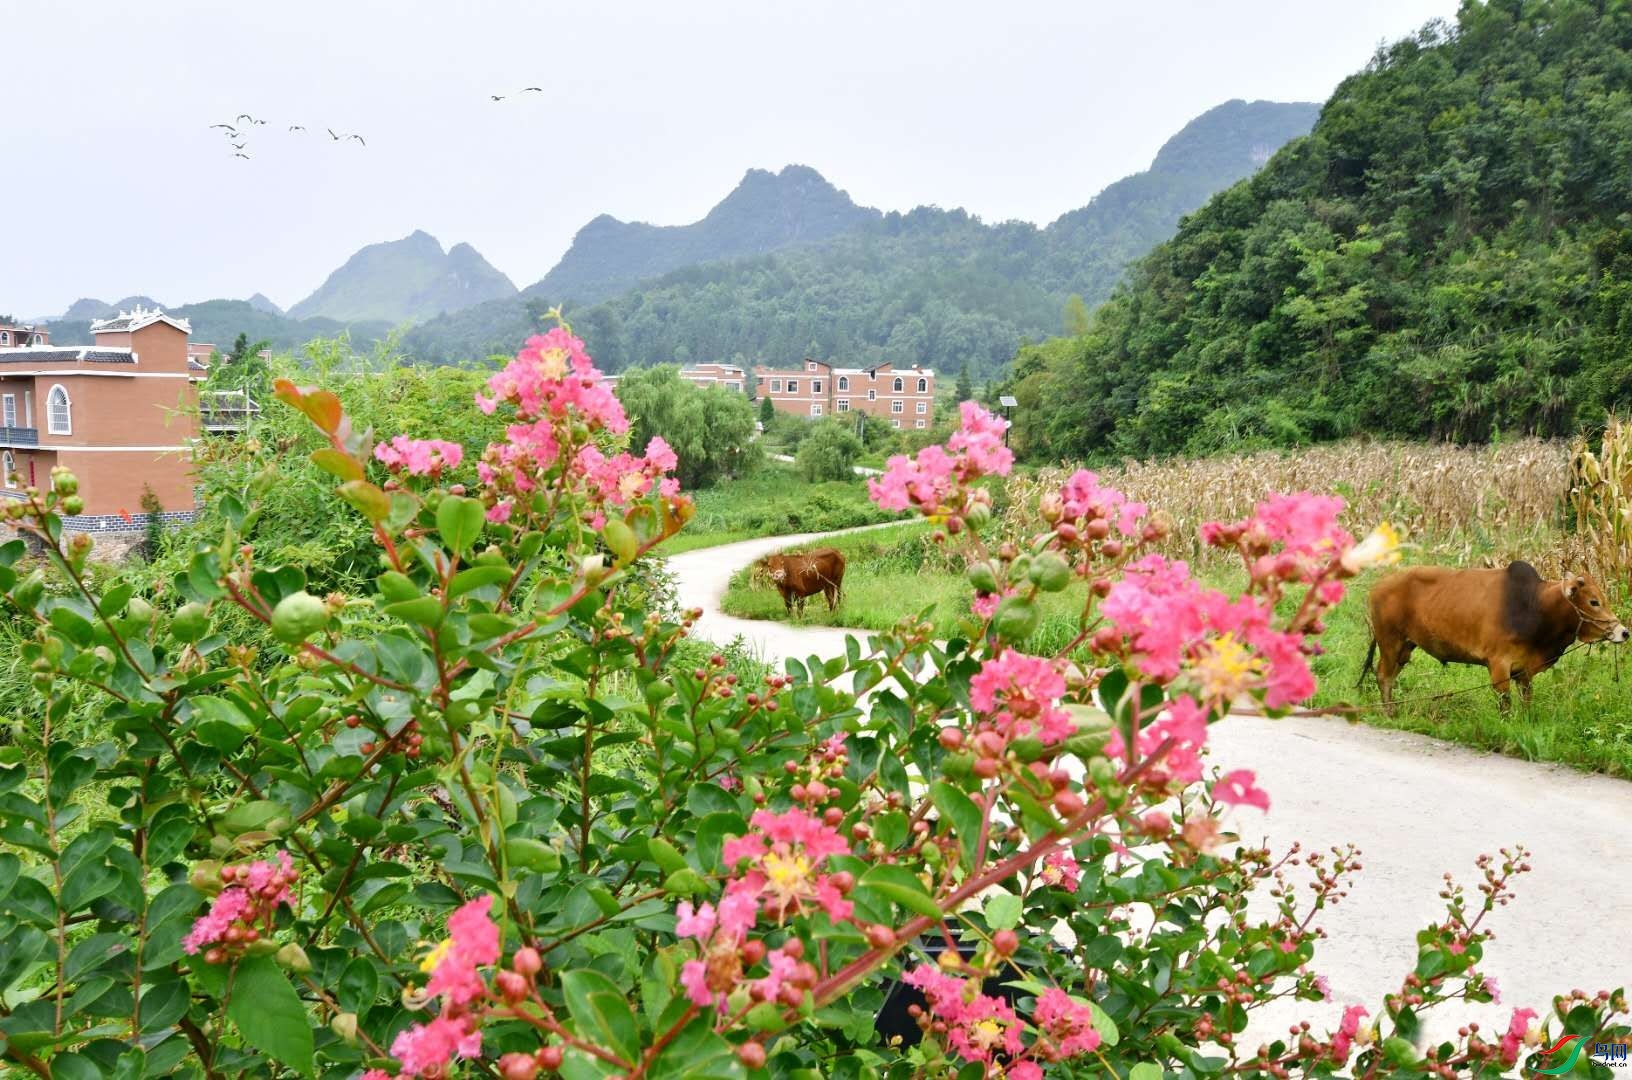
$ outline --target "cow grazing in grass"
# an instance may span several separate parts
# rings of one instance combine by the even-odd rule
[[[1551,667],[1573,643],[1626,642],[1630,632],[1612,612],[1598,585],[1589,577],[1572,573],[1559,580],[1544,580],[1530,563],[1519,561],[1503,569],[1458,570],[1441,567],[1414,567],[1392,573],[1377,583],[1368,597],[1372,636],[1362,671],[1362,680],[1373,664],[1384,704],[1392,704],[1395,679],[1416,648],[1443,662],[1485,666],[1505,708],[1509,701],[1511,682],[1517,682],[1526,703],[1530,700],[1532,676]]]
[[[821,593],[826,600],[830,611],[835,609],[840,599],[845,568],[844,556],[836,549],[824,548],[798,554],[772,554],[760,560],[760,568],[781,595],[787,611],[792,613],[796,601],[802,615],[807,597]]]

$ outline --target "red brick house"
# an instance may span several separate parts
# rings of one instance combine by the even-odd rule
[[[755,399],[769,399],[777,410],[806,417],[820,417],[857,411],[887,419],[897,428],[928,428],[934,424],[935,371],[918,367],[896,368],[890,361],[868,368],[840,367],[821,361],[807,359],[801,368],[785,369],[755,368]]]
[[[22,487],[48,485],[51,467],[62,464],[78,477],[85,513],[63,521],[66,530],[115,533],[140,529],[147,519],[140,506],[145,486],[157,495],[166,521],[188,520],[195,509],[191,446],[199,433],[196,386],[206,367],[188,354],[189,323],[155,310],[141,309],[92,323],[94,346],[52,346],[45,331],[0,323],[0,362],[0,497],[22,498]]]

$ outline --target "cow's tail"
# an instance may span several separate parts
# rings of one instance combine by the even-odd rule
[[[1374,661],[1377,650],[1377,641],[1374,634],[1370,638],[1368,647],[1356,686],[1358,688],[1363,686],[1368,676],[1374,674]]]

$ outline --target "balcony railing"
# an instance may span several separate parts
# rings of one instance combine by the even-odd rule
[[[205,430],[215,432],[241,431],[260,414],[261,408],[246,392],[240,391],[202,392],[199,397],[200,423]]]
[[[37,447],[39,443],[39,430],[35,427],[0,426],[0,445],[15,447]]]

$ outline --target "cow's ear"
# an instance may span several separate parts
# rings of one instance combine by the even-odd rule
[[[1563,589],[1563,593],[1566,599],[1572,599],[1582,583],[1581,579],[1572,575],[1565,580]]]

